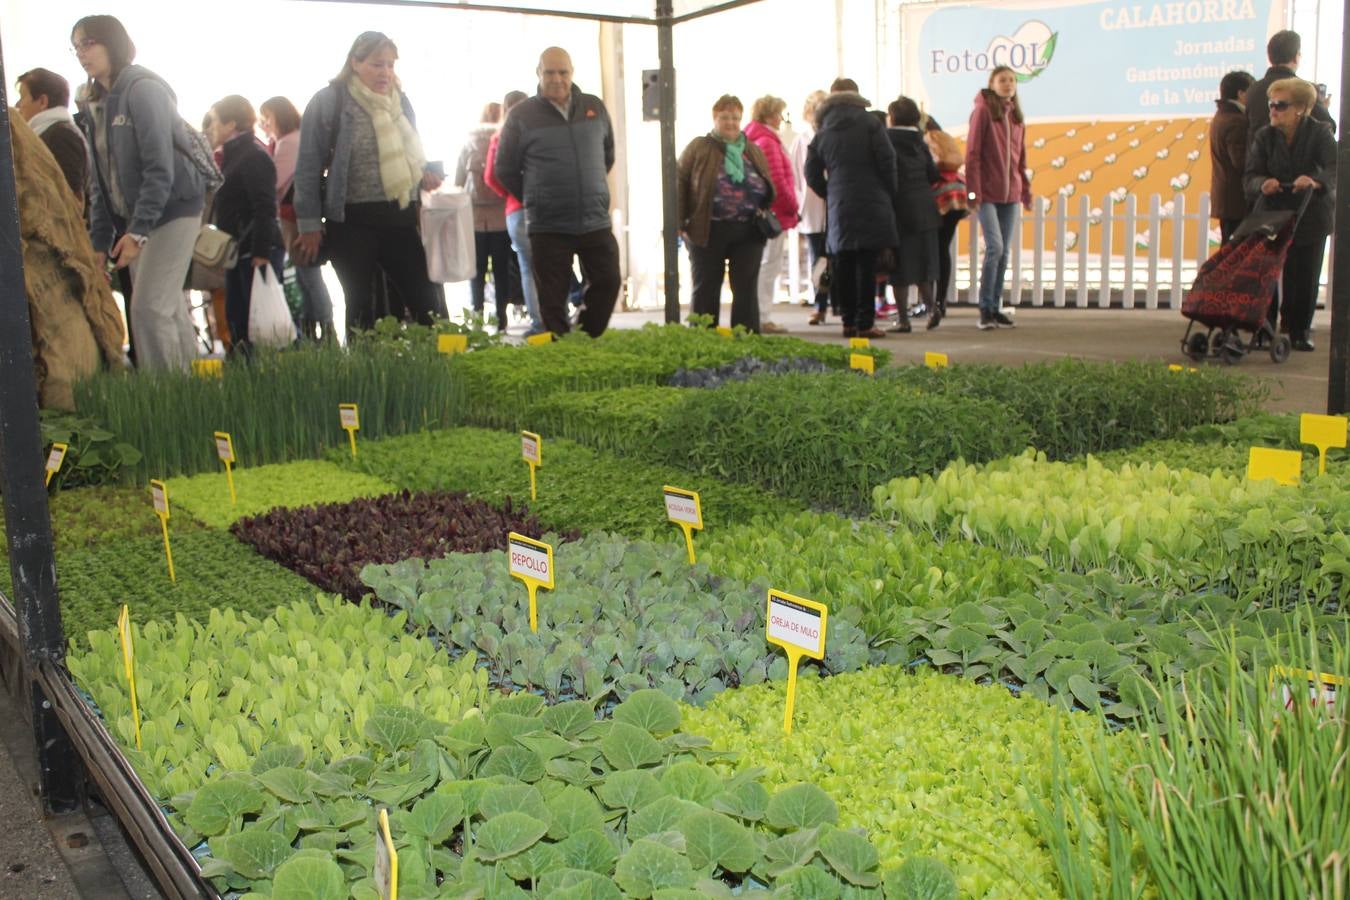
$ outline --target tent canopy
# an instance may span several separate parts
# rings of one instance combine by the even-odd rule
[[[433,8],[492,11],[571,18],[577,18],[616,23],[658,25],[667,14],[671,25],[752,3],[757,0],[573,0],[555,9],[540,5],[540,0],[502,0],[498,2],[459,2],[455,0],[326,0],[326,2],[347,2],[367,5],[422,6]]]

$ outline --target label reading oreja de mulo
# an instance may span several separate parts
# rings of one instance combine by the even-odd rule
[[[766,638],[769,642],[814,659],[824,658],[828,611],[824,604],[786,594],[776,590],[769,590],[768,595],[767,626]]]
[[[509,570],[511,575],[523,580],[532,581],[549,590],[554,588],[553,563],[553,551],[551,545],[511,532],[508,536]]]
[[[663,489],[665,504],[669,520],[674,523],[688,525],[693,528],[701,530],[703,526],[701,511],[701,501],[698,493],[665,485]]]
[[[522,458],[530,465],[537,466],[542,466],[542,439],[538,434],[522,430],[521,437]]]

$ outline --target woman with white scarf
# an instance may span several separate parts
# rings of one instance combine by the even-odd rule
[[[421,324],[429,324],[439,298],[435,286],[428,280],[425,253],[417,228],[417,206],[420,189],[435,190],[444,179],[427,164],[415,125],[414,113],[394,73],[398,52],[393,42],[381,32],[365,32],[356,39],[338,76],[311,100],[302,117],[299,157],[296,168],[294,202],[300,233],[293,251],[297,263],[304,265],[318,259],[322,247],[337,272],[346,301],[348,331],[374,327],[374,284],[377,276],[387,277],[405,306]]]

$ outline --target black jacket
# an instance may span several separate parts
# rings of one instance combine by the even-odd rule
[[[1246,112],[1248,119],[1248,137],[1253,140],[1258,130],[1269,124],[1268,93],[1269,85],[1276,81],[1297,76],[1294,70],[1282,65],[1272,65],[1263,77],[1252,84],[1248,90],[1246,98]],[[1313,118],[1327,125],[1334,135],[1335,129],[1335,122],[1326,109],[1319,103],[1314,103],[1310,113]]]
[[[211,219],[216,225],[239,240],[239,255],[241,260],[247,257],[269,257],[274,248],[280,243],[277,224],[276,171],[272,159],[249,132],[228,140],[221,148],[223,182],[215,196]]]
[[[83,203],[86,192],[86,182],[88,159],[88,152],[84,137],[76,127],[66,122],[57,122],[46,129],[40,138],[54,156],[75,196]]]
[[[1299,122],[1292,145],[1287,145],[1281,132],[1270,126],[1263,127],[1257,134],[1248,152],[1244,181],[1246,196],[1253,202],[1261,195],[1260,186],[1269,177],[1284,183],[1293,182],[1299,175],[1306,175],[1324,186],[1315,192],[1294,236],[1294,244],[1304,245],[1322,241],[1331,232],[1334,212],[1336,165],[1336,143],[1329,130],[1320,122],[1306,118]],[[1266,209],[1296,209],[1303,196],[1290,192],[1282,192],[1266,199]]]
[[[827,202],[829,252],[895,247],[898,243],[892,199],[896,191],[896,170],[895,153],[879,119],[867,109],[869,103],[855,92],[840,92],[828,96],[815,111],[817,132],[810,145],[804,169],[808,185]]]
[[[569,118],[540,93],[513,108],[503,126],[494,163],[494,177],[523,204],[529,233],[551,232],[578,235],[611,228],[607,175],[616,160],[613,128],[605,106],[599,98],[582,92],[573,84]]]
[[[939,229],[941,222],[933,196],[931,185],[941,179],[936,165],[920,132],[889,128],[886,133],[896,155],[897,189],[893,204],[898,232],[901,236]]]

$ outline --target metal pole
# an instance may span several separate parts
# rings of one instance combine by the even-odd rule
[[[1342,29],[1343,61],[1341,72],[1341,98],[1336,176],[1337,188],[1332,241],[1332,269],[1328,292],[1329,306],[1331,313],[1331,338],[1327,409],[1328,414],[1341,415],[1350,410],[1350,202],[1350,145],[1346,137],[1350,111],[1350,69],[1344,61],[1350,59],[1350,30]],[[1350,23],[1350,0],[1345,0],[1346,21]]]
[[[680,319],[680,304],[677,239],[679,228],[677,217],[677,168],[675,142],[675,89],[673,55],[673,0],[656,0],[656,10],[658,37],[660,113],[660,137],[662,168],[665,319],[666,323],[677,323]]]
[[[23,656],[39,765],[40,790],[48,813],[67,812],[80,806],[82,768],[73,746],[57,718],[55,709],[32,676],[41,661],[63,662],[65,644],[56,585],[53,544],[44,478],[29,311],[25,287],[6,84],[7,78],[0,60],[0,320],[6,324],[0,330],[0,486],[3,490],[10,563],[18,617],[20,649]]]

